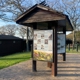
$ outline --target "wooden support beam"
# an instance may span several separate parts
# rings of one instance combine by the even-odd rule
[[[65,37],[65,53],[63,53],[63,61],[66,61],[66,35]],[[66,34],[66,30],[67,29],[63,28],[63,34],[67,35]]]
[[[52,68],[52,64],[53,63],[49,62],[47,63],[47,67]]]
[[[55,23],[55,26],[53,30],[53,61],[52,66],[52,70],[51,74],[54,76],[57,76],[57,23]]]
[[[36,69],[36,61],[32,59],[32,68],[33,72],[34,72],[38,71]],[[31,56],[33,59],[33,45],[31,45]]]
[[[36,60],[32,60],[32,68],[33,72],[36,72],[37,71],[36,66]]]
[[[33,72],[36,72],[37,71],[36,66],[37,61],[32,59],[32,67]],[[33,30],[36,29],[37,29],[37,23],[34,23],[33,26]],[[32,54],[32,58],[33,58],[33,46],[32,44],[31,50]]]
[[[60,53],[61,57],[62,55],[62,60],[65,61],[66,59],[66,54],[64,53]]]

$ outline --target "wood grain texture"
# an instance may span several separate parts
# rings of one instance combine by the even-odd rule
[[[63,16],[59,14],[47,11],[41,10],[39,10],[39,11],[35,13],[25,20],[24,23],[28,23],[37,22],[50,21],[57,20],[61,20],[65,19],[65,16]]]

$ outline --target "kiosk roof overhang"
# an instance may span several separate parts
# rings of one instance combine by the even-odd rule
[[[59,28],[64,27],[65,27],[66,31],[72,31],[73,29],[73,27],[67,15],[66,15],[62,13],[57,11],[45,6],[38,4],[35,5],[28,10],[26,11],[22,14],[15,20],[16,22],[17,23],[22,25],[26,25],[26,26],[30,25],[34,23],[43,22],[56,21],[58,21],[58,24]]]

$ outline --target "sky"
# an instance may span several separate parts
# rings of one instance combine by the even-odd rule
[[[10,24],[16,24],[16,22],[9,22],[1,20],[0,21],[0,27],[3,26]]]
[[[10,22],[4,21],[0,19],[0,27],[3,26],[10,24],[16,24],[16,22],[12,21],[14,22]],[[35,0],[31,0],[33,1],[33,5],[37,2]],[[10,14],[9,15],[10,17]]]
[[[10,24],[13,25],[11,24],[15,24],[16,26],[16,22],[12,21],[14,22],[9,22],[1,20],[0,21],[0,27],[3,26]],[[72,32],[66,32],[67,35],[71,33]],[[35,4],[35,0],[33,0],[33,4]]]

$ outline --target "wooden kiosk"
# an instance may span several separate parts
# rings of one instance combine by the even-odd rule
[[[51,74],[54,76],[57,76],[57,57],[58,53],[63,55],[63,61],[66,61],[66,31],[72,31],[73,29],[73,28],[67,15],[66,15],[62,13],[52,9],[43,5],[37,4],[35,5],[25,12],[20,16],[16,19],[16,23],[23,25],[28,26],[33,28],[33,43],[32,58],[33,71],[37,71],[36,68],[36,61],[38,60],[43,61],[47,61],[48,63],[48,65],[50,68],[49,64],[53,66],[51,66],[52,70]],[[58,41],[59,37],[60,39],[62,36],[62,40]],[[57,43],[61,41],[64,43],[59,43]],[[58,44],[59,45],[61,46],[59,46],[58,48]],[[37,36],[37,40],[36,38]],[[63,35],[60,35],[61,34]],[[61,45],[60,44],[63,44]]]

